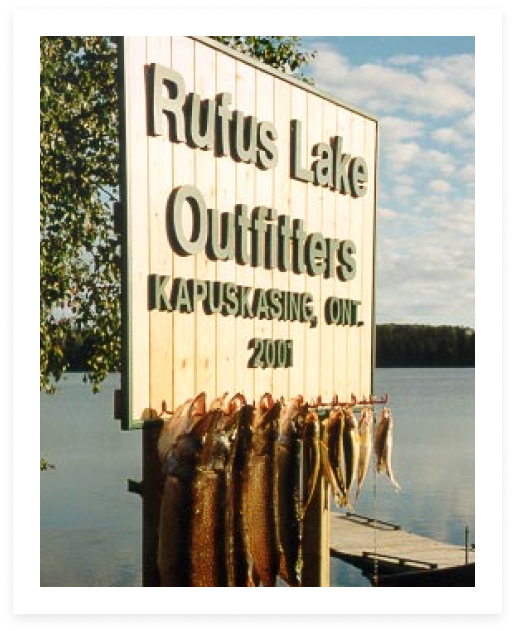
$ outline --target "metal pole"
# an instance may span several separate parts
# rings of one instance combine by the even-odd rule
[[[467,525],[465,528],[465,564],[468,564],[468,554],[469,542],[468,544],[469,536],[469,529]]]

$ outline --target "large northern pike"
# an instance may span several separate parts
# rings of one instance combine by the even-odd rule
[[[355,500],[357,500],[368,470],[372,448],[373,413],[371,408],[364,408],[361,410],[360,419],[358,424],[359,444],[359,457],[357,477],[357,485],[355,497]]]
[[[190,577],[189,584],[193,587],[222,587],[227,585],[225,550],[225,505],[226,489],[225,468],[229,455],[229,439],[223,430],[224,410],[212,406],[206,417],[206,433],[195,471],[195,475],[192,486],[189,558]]]
[[[275,402],[270,394],[265,394],[261,398],[254,414],[252,443],[249,461],[249,474],[246,480],[247,492],[247,512],[250,550],[253,563],[253,576],[256,583],[260,582],[265,587],[274,587],[279,568],[280,550],[279,546],[277,510],[278,494],[277,460],[276,456],[278,421],[281,405],[279,401]]]
[[[279,575],[289,586],[300,587],[302,566],[301,545],[302,529],[301,466],[303,420],[308,408],[302,405],[302,397],[296,397],[282,407],[279,419],[279,432],[277,452],[278,496],[277,510],[279,525],[280,556]]]
[[[394,476],[391,462],[392,458],[393,438],[393,420],[391,410],[385,407],[382,411],[380,421],[377,427],[375,441],[376,467],[378,473],[386,473],[395,488],[399,491],[401,488]]]
[[[251,574],[251,562],[249,538],[248,513],[248,481],[249,475],[248,464],[250,453],[252,437],[252,429],[253,407],[247,404],[243,395],[237,394],[229,402],[225,424],[225,430],[231,432],[229,458],[225,469],[226,487],[225,545],[227,574],[227,587],[243,587],[252,585]]]
[[[161,586],[189,586],[190,576],[189,559],[192,485],[194,480],[195,470],[202,445],[202,437],[205,431],[206,409],[205,392],[179,406],[164,425],[158,443],[158,452],[162,467],[164,479],[161,501],[158,552],[158,566],[160,574]]]

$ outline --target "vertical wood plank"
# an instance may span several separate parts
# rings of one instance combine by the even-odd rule
[[[217,321],[212,322],[212,316],[205,313],[201,303],[198,303],[196,313],[196,392],[206,391],[208,402],[217,395],[217,339],[216,335]],[[216,55],[215,51],[195,41],[195,92],[203,99],[214,99],[216,95]],[[204,197],[208,209],[217,209],[217,196],[216,191],[217,177],[217,162],[214,160],[212,150],[195,149],[195,184]],[[196,279],[216,281],[217,267],[216,262],[210,260],[204,250],[196,256]],[[211,332],[214,324],[215,335]]]
[[[365,257],[369,254],[363,251],[361,233],[363,225],[363,198],[352,198],[350,204],[350,214],[351,218],[349,235],[356,246],[357,274],[349,283],[349,294],[352,299],[362,301],[362,276]],[[349,378],[349,391],[355,394],[358,398],[362,396],[361,389],[361,374],[364,369],[361,365],[361,327],[353,326],[349,328],[348,364]],[[363,118],[353,113],[351,120],[351,136],[350,149],[353,156],[362,154],[363,148],[362,143],[364,127]]]
[[[349,368],[348,359],[348,340],[349,336],[348,327],[339,326],[335,327],[334,352],[335,380],[335,390],[341,401],[350,401],[350,391],[348,375]],[[340,241],[350,238],[350,198],[340,193],[336,194],[336,232]],[[350,139],[350,125],[351,115],[349,111],[338,107],[337,118],[337,135],[343,139],[342,144],[344,154]],[[350,299],[349,283],[337,280],[336,294],[341,298],[346,300]]]
[[[299,370],[299,367],[307,367],[306,342],[306,331],[310,325],[306,323],[291,322],[289,328],[289,334],[293,344],[293,357],[294,369],[290,370],[289,381],[289,386],[292,397],[300,394],[307,398],[315,396],[305,380],[305,370]],[[289,85],[291,120],[298,120],[302,122],[301,152],[302,165],[310,164],[307,137],[307,93],[293,88]],[[306,221],[306,217],[308,198],[308,185],[296,179],[290,178],[290,212],[291,226],[297,220]],[[305,275],[297,274],[290,270],[289,275],[289,287],[291,292],[302,293],[306,292],[306,280]],[[290,171],[290,162],[291,142],[288,142],[287,152],[288,166],[288,174]],[[290,131],[286,137],[290,140]]]
[[[324,325],[323,320],[319,319],[318,325],[314,327],[306,326],[306,346],[305,359],[307,368],[305,378],[305,393],[310,398],[319,396],[326,387],[322,382],[322,367],[320,361],[320,348],[321,330]],[[314,159],[310,156],[313,146],[320,142],[322,136],[323,110],[322,100],[317,95],[307,94],[307,134],[308,158],[305,164],[310,165]],[[322,233],[322,201],[323,195],[321,187],[311,184],[305,184],[308,188],[307,197],[308,203],[305,216],[305,234]],[[321,280],[320,276],[311,276],[306,273],[306,291],[312,294],[315,305],[319,308],[320,300]]]
[[[372,121],[365,121],[363,142],[364,150],[364,157],[368,166],[368,191],[363,200],[362,250],[363,254],[362,301],[362,313],[364,325],[361,329],[361,353],[360,360],[363,367],[361,378],[361,388],[364,395],[372,394],[372,345],[373,327],[375,320],[373,311],[374,307],[373,301],[374,297],[374,239],[376,214],[375,210],[376,164],[376,123]]]
[[[255,385],[255,369],[247,368],[247,364],[251,353],[248,344],[255,336],[255,324],[252,318],[237,317],[234,322],[236,335],[235,342],[235,348],[237,355],[244,358],[240,365],[244,370],[236,370],[235,389],[244,394],[250,403],[256,398]],[[251,115],[255,110],[255,74],[253,69],[247,64],[237,60],[235,66],[236,77],[234,109]],[[239,162],[236,165],[236,203],[246,205],[250,214],[254,206],[255,190],[255,165]],[[249,265],[240,265],[236,264],[236,284],[245,287],[254,287],[254,269]]]
[[[169,369],[173,371],[174,394],[174,406],[196,394],[196,313],[180,313],[175,311],[173,317],[174,361],[171,367],[162,366],[164,370]],[[194,45],[192,40],[186,37],[173,37],[172,42],[172,58],[173,68],[183,76],[186,86],[186,92],[192,92],[194,85]],[[194,162],[194,153],[186,144],[178,143],[173,143],[173,176],[174,188],[183,185],[189,185],[194,182],[195,167]],[[196,271],[196,262],[193,256],[184,257],[176,256],[174,262],[174,278],[194,278]],[[191,213],[185,211],[185,215],[191,219]]]
[[[234,393],[236,369],[235,357],[237,356],[236,345],[236,335],[233,317],[216,314],[216,321],[216,395],[219,396],[225,392]],[[216,207],[220,213],[227,212],[233,213],[236,201],[236,168],[234,160],[229,156],[216,159]],[[236,62],[232,58],[216,54],[216,88],[217,94],[227,92],[234,99],[236,79]],[[236,279],[235,261],[217,261],[216,266],[216,276],[218,281],[234,283]]]
[[[324,306],[327,299],[335,295],[336,283],[335,278],[336,274],[335,269],[336,251],[328,262],[331,268],[332,278],[326,278],[324,274],[318,277],[320,281],[320,292],[318,297],[321,313],[320,324],[320,374],[321,380],[320,393],[324,401],[330,401],[336,392],[335,387],[334,354],[334,346],[336,325],[326,323],[324,316]],[[321,232],[326,240],[334,239],[336,232],[336,194],[329,186],[322,189],[322,225]],[[337,114],[335,105],[328,102],[323,102],[323,121],[321,139],[325,144],[329,144],[330,137],[334,136],[337,125]]]
[[[255,114],[259,121],[272,121],[274,114],[274,82],[272,77],[263,73],[255,72],[256,105]],[[254,206],[264,206],[270,209],[273,205],[274,193],[274,175],[273,170],[262,170],[255,167],[255,191]],[[255,395],[256,399],[265,393],[273,391],[273,368],[257,368],[255,376]],[[262,267],[256,267],[254,274],[255,288],[266,289],[272,286],[273,276],[272,271]],[[271,319],[255,319],[255,337],[263,339],[271,339],[273,332]]]
[[[290,204],[290,183],[289,144],[288,140],[290,135],[290,87],[283,81],[274,78],[274,123],[277,131],[278,139],[282,139],[283,150],[279,152],[278,163],[274,170],[274,200],[273,205],[279,215],[289,215],[291,211]],[[275,397],[283,396],[287,399],[291,396],[289,378],[290,368],[278,366],[273,373],[273,383],[272,388]],[[288,340],[290,336],[290,323],[286,321],[281,321],[274,319],[272,323],[272,339],[277,340]],[[276,267],[272,272],[272,287],[285,291],[289,291],[289,272],[280,270]]]
[[[174,277],[174,256],[167,238],[165,219],[166,206],[173,187],[172,175],[173,171],[172,162],[173,149],[166,132],[164,136],[148,137],[148,180],[149,186],[148,203],[150,238],[151,245],[149,261],[149,273]],[[172,315],[166,311],[154,310],[149,313],[150,325],[150,396],[151,406],[154,415],[161,413],[163,408],[170,409],[174,400],[173,377],[174,349]],[[147,63],[160,63],[167,68],[171,65],[171,41],[169,37],[148,38]]]

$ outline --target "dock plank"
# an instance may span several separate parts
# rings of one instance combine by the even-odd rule
[[[370,563],[370,557],[377,556],[382,564],[399,563],[403,565],[415,567],[420,564],[425,564],[439,569],[459,566],[465,563],[465,546],[454,545],[438,541],[406,531],[395,525],[382,522],[375,523],[371,520],[363,519],[359,516],[348,515],[332,512],[331,517],[331,531],[330,538],[331,554],[346,560],[360,567]],[[468,563],[475,563],[475,549],[468,549]]]

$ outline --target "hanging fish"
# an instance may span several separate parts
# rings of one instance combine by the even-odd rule
[[[280,553],[279,576],[290,586],[300,586],[302,566],[301,549],[302,524],[301,487],[302,429],[304,417],[307,411],[307,407],[302,405],[302,397],[298,396],[282,407],[279,419],[279,432],[277,452],[278,496],[278,510]]]
[[[302,502],[302,519],[306,513],[312,500],[318,479],[320,468],[321,457],[320,450],[320,424],[318,416],[315,411],[310,411],[304,419],[303,428],[303,437],[304,467],[307,474],[305,477],[307,481],[303,495]]]
[[[391,462],[392,458],[393,438],[393,420],[390,408],[385,408],[382,409],[380,421],[377,427],[374,446],[376,458],[376,467],[378,473],[386,473],[396,490],[402,490],[394,476]]]
[[[227,415],[224,428],[231,432],[229,458],[225,471],[226,481],[225,542],[227,577],[227,587],[243,587],[252,585],[251,572],[252,565],[250,552],[247,499],[249,472],[248,468],[252,438],[252,427],[253,407],[247,404],[244,395],[238,394],[231,399],[228,405]]]
[[[254,413],[252,442],[249,463],[249,474],[247,478],[247,509],[250,548],[253,564],[254,581],[266,587],[274,587],[279,567],[280,549],[279,550],[277,508],[278,504],[277,453],[277,427],[281,405],[279,401],[275,401],[269,393],[262,396]]]
[[[327,480],[331,487],[335,501],[340,506],[344,505],[347,500],[346,496],[345,465],[343,442],[344,418],[342,410],[339,408],[332,411],[325,423],[325,439],[321,443],[322,464],[324,468],[324,473]]]
[[[357,478],[357,485],[355,497],[356,502],[368,471],[372,447],[373,412],[372,412],[371,408],[364,408],[361,410],[360,419],[358,424],[359,444],[359,456]]]
[[[206,394],[202,393],[193,399],[189,400],[179,407],[164,425],[158,443],[158,452],[164,475],[164,486],[162,491],[157,561],[160,574],[161,586],[189,586],[189,558],[192,486],[197,462],[202,446],[202,437],[206,429]]]
[[[359,459],[359,453],[360,447],[357,422],[350,408],[346,407],[343,410],[344,419],[343,434],[343,446],[345,465],[345,489],[346,505],[351,508],[350,500],[351,490],[357,475]]]
[[[212,405],[206,416],[206,433],[195,471],[195,475],[192,486],[189,558],[189,584],[193,587],[221,587],[227,584],[225,549],[225,501],[226,489],[225,468],[229,455],[229,440],[222,426],[224,410]]]

